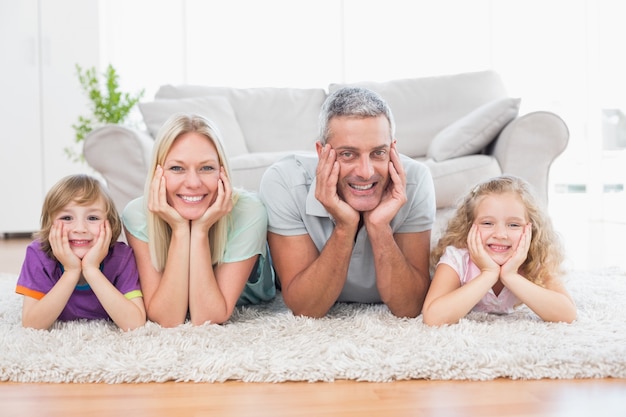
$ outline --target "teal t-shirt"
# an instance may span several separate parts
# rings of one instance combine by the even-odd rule
[[[231,218],[227,233],[227,242],[222,263],[229,263],[241,261],[259,254],[258,260],[236,305],[255,304],[272,299],[276,293],[274,271],[271,264],[267,244],[267,213],[264,205],[255,194],[241,190],[237,190],[239,197],[230,214]],[[123,211],[122,218],[126,230],[135,237],[145,242],[149,241],[147,226],[147,207],[142,196],[129,202]]]

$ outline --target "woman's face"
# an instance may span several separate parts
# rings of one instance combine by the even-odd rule
[[[189,132],[181,135],[175,140],[168,153],[163,164],[164,175],[166,180],[166,190],[167,202],[183,217],[189,220],[199,219],[215,200],[217,196],[218,181],[220,174],[220,167],[218,153],[212,141],[202,134],[195,132]]]

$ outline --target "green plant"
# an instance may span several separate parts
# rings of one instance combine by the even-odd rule
[[[87,116],[80,115],[77,123],[71,126],[75,131],[75,143],[80,144],[85,138],[87,134],[97,127],[106,124],[121,124],[126,120],[132,109],[143,96],[144,92],[143,88],[139,93],[133,95],[119,91],[119,75],[110,63],[102,75],[105,81],[101,83],[95,67],[84,69],[76,63],[76,71],[81,88],[88,98],[91,114]],[[68,158],[78,162],[83,160],[82,152],[78,153],[73,148],[69,147],[64,150]]]

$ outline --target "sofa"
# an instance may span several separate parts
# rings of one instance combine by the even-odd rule
[[[432,174],[436,193],[437,219],[433,234],[435,240],[458,199],[479,181],[505,173],[516,175],[526,179],[534,188],[541,201],[547,203],[549,169],[554,160],[566,148],[569,138],[568,127],[558,115],[547,111],[534,111],[523,115],[519,114],[521,98],[509,97],[500,75],[493,71],[476,72],[378,82],[352,83],[378,92],[389,104],[395,117],[397,146],[400,152],[427,165]],[[288,154],[314,152],[318,131],[318,117],[321,106],[328,94],[347,84],[331,84],[326,88],[238,88],[191,85],[164,85],[159,88],[153,101],[138,103],[146,128],[133,128],[120,125],[105,125],[94,130],[86,136],[83,149],[85,160],[105,181],[120,212],[128,201],[142,194],[154,139],[162,123],[174,112],[193,112],[202,114],[214,121],[221,133],[231,166],[233,185],[256,191],[263,173],[268,166]]]

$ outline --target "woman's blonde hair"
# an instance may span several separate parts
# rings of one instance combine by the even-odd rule
[[[207,118],[194,114],[176,113],[167,120],[158,132],[144,192],[146,205],[149,198],[152,179],[158,165],[163,166],[167,155],[176,139],[185,133],[194,132],[204,135],[216,148],[219,160],[219,165],[224,168],[226,176],[230,179],[231,175],[229,165],[218,129]],[[153,266],[161,272],[165,267],[171,238],[171,228],[163,219],[151,212],[146,207],[149,245]],[[213,264],[219,263],[223,259],[227,238],[227,233],[231,215],[228,214],[217,221],[209,230],[208,238],[211,243],[211,253]],[[233,189],[232,198],[234,206],[238,198],[237,191]]]
[[[478,184],[462,199],[453,216],[449,221],[445,232],[431,252],[431,265],[434,269],[448,245],[460,248],[467,248],[467,238],[469,231],[475,220],[475,211],[478,204],[485,196],[507,193],[515,193],[525,207],[528,220],[532,225],[532,234],[530,246],[526,260],[520,267],[519,273],[531,281],[542,286],[552,278],[563,274],[562,265],[564,258],[563,248],[558,234],[554,230],[551,220],[532,192],[528,183],[520,178],[509,175],[503,175]]]
[[[58,213],[71,203],[75,203],[81,206],[91,204],[100,199],[104,202],[106,216],[110,223],[112,235],[110,245],[113,245],[119,237],[122,229],[122,224],[119,214],[116,209],[114,202],[102,184],[95,178],[85,174],[77,174],[67,176],[58,181],[48,192],[44,200],[40,220],[41,226],[40,230],[37,234],[37,238],[41,241],[41,247],[48,257],[55,259],[49,240],[50,231],[54,223],[55,217]]]

